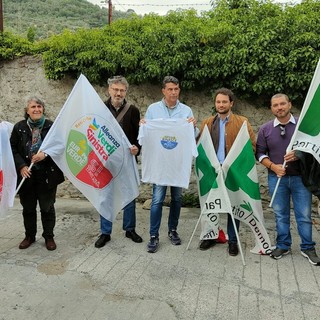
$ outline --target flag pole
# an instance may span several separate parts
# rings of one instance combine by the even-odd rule
[[[295,129],[288,146],[286,152],[291,151],[294,143],[295,137],[296,137],[299,126],[306,111],[310,99],[310,94],[315,86],[317,85],[316,82],[317,71],[319,70],[320,72],[320,60],[319,58],[312,80],[305,100]],[[280,182],[281,176],[278,180],[270,202],[269,207],[271,207],[273,203],[276,193]],[[287,162],[284,162],[283,167],[285,167],[286,163]]]
[[[18,193],[26,178],[24,176],[21,181],[16,190],[15,195],[17,195],[17,193]],[[28,171],[31,171],[32,167],[33,167],[34,163],[31,163],[29,167],[28,166]]]
[[[273,202],[278,188],[282,177],[279,177],[276,184],[274,191],[272,195],[272,197],[269,204],[269,207],[272,207]],[[285,160],[282,166],[283,167],[287,166],[286,165],[286,161]]]
[[[21,181],[16,190],[15,195],[16,196],[24,182],[26,178],[24,176]],[[28,171],[30,172],[34,164],[32,161],[29,167],[28,166]],[[40,151],[41,153],[40,149],[39,149],[37,153],[37,155]]]
[[[243,266],[247,265],[245,263],[245,262],[243,253],[241,243],[239,237],[238,230],[237,230],[234,217],[232,213],[227,213],[231,215],[231,217],[232,221],[236,236],[240,252],[242,260]]]
[[[186,251],[188,250],[191,242],[194,236],[196,230],[198,226],[201,219],[202,213],[202,211],[199,216],[198,220],[191,236],[187,246]]]
[[[234,217],[232,214],[233,213],[227,213],[231,215],[231,217],[232,221],[236,236],[239,247],[240,252],[242,260],[242,262],[244,266],[246,265],[245,262],[243,253],[241,244],[235,222]],[[201,214],[200,214],[195,227],[189,241],[187,246],[186,251],[188,250],[191,242],[194,236],[196,230],[198,226],[202,216],[202,211]]]

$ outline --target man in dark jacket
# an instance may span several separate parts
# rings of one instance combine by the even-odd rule
[[[108,91],[109,99],[105,102],[106,106],[117,120],[122,128],[128,139],[132,145],[130,149],[131,154],[137,156],[140,150],[140,146],[137,140],[139,128],[140,114],[139,109],[133,105],[129,105],[125,99],[129,85],[126,79],[121,76],[115,76],[115,77],[108,79]],[[126,237],[137,243],[141,243],[142,239],[135,231],[136,224],[135,199],[123,209],[123,228],[126,232]],[[95,247],[100,248],[104,246],[107,242],[111,240],[112,222],[100,215],[101,234],[95,243]]]

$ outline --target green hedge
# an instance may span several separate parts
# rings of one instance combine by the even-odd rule
[[[306,0],[294,6],[275,4],[270,1],[259,1],[253,0],[239,1],[221,0],[214,2],[214,10],[199,15],[193,10],[178,10],[162,16],[152,14],[142,17],[134,16],[129,19],[117,20],[112,24],[101,29],[88,30],[84,29],[74,32],[68,31],[35,44],[33,50],[42,52],[46,76],[51,79],[60,79],[67,75],[77,76],[81,73],[85,74],[92,83],[103,84],[110,75],[119,74],[125,75],[131,83],[158,82],[166,75],[171,74],[177,76],[182,82],[183,89],[214,89],[221,86],[229,87],[242,97],[268,97],[275,92],[284,91],[294,99],[304,98],[320,55],[320,0]]]

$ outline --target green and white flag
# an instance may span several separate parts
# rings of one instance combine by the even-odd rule
[[[247,128],[247,123],[244,122],[225,160],[222,165],[223,174],[225,179],[225,185],[227,189],[232,208],[232,213],[235,218],[247,224],[251,229],[255,236],[256,244],[254,248],[250,250],[252,253],[261,254],[267,254],[271,252],[271,244],[270,239],[264,225],[262,205],[254,154],[249,134]]]
[[[292,149],[298,150],[312,154],[320,164],[320,61],[319,59],[316,69],[305,101],[297,124],[296,129],[293,135],[290,143],[287,150],[289,151]]]
[[[217,158],[208,128],[206,125],[197,145],[198,152],[198,156],[195,161],[195,171],[197,178],[198,188],[201,210],[201,231],[200,239],[217,239],[219,235],[219,213],[231,213],[232,211],[231,205],[226,188],[224,183],[221,166]]]

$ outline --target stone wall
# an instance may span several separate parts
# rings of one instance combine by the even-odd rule
[[[15,123],[23,118],[25,104],[28,97],[35,95],[43,99],[46,104],[46,113],[48,118],[54,120],[67,98],[76,80],[68,78],[58,81],[49,80],[45,78],[41,57],[24,57],[7,62],[0,62],[0,119],[9,121]],[[210,92],[202,92],[198,91],[190,92],[184,92],[182,88],[180,100],[191,107],[200,125],[202,119],[208,117],[211,113],[213,104]],[[129,101],[133,103],[140,108],[141,114],[143,116],[149,104],[155,101],[160,100],[162,96],[160,84],[158,85],[152,85],[130,86],[127,97]],[[268,120],[272,117],[268,107],[261,108],[239,100],[233,110],[247,117],[257,134],[260,125]],[[82,195],[67,181],[59,186],[58,195],[65,197],[82,197]],[[260,165],[258,165],[258,172],[260,180],[262,196],[267,198],[266,170]],[[143,201],[151,197],[151,186],[143,184],[140,189],[140,195],[139,199]],[[190,186],[184,193],[197,194],[194,174],[192,174]],[[105,88],[97,86],[94,87],[103,100],[106,100],[105,92]],[[294,113],[299,113],[295,109]]]

